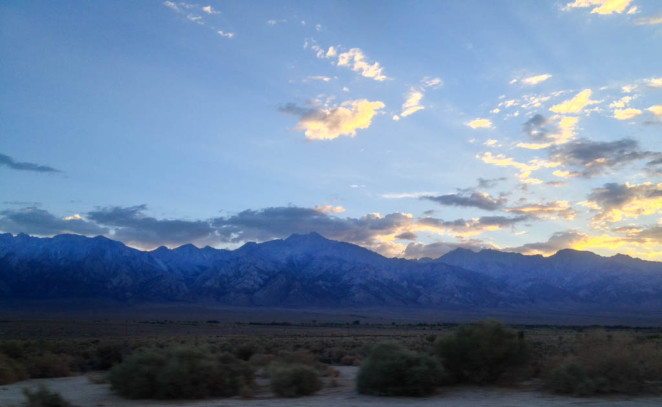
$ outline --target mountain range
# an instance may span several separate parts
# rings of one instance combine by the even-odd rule
[[[299,308],[312,307],[400,307],[472,309],[525,309],[534,307],[595,308],[603,311],[613,309],[661,310],[662,300],[662,263],[641,260],[622,255],[602,257],[590,252],[562,250],[550,257],[524,255],[492,250],[473,251],[457,249],[437,259],[410,260],[385,257],[353,244],[329,240],[315,233],[261,243],[248,243],[233,251],[186,245],[173,249],[162,247],[152,251],[140,251],[104,237],[90,238],[78,235],[60,235],[50,238],[39,238],[26,235],[0,234],[0,299],[14,300],[92,298],[124,301],[209,303],[240,307],[263,306]]]

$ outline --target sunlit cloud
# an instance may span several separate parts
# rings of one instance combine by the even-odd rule
[[[620,14],[626,11],[632,0],[576,0],[572,3],[568,3],[563,9],[567,11],[573,8],[582,8],[593,7],[590,13],[605,15],[615,13]]]
[[[494,155],[489,152],[479,154],[475,157],[488,164],[489,164],[501,167],[512,167],[518,169],[520,182],[527,184],[540,184],[544,182],[542,180],[531,177],[531,173],[542,168],[553,168],[561,165],[557,162],[551,162],[537,159],[531,160],[527,163],[516,162],[513,158],[504,156],[503,154]]]
[[[379,81],[383,81],[389,78],[382,73],[383,69],[378,62],[371,63],[367,62],[367,58],[361,49],[357,48],[353,48],[348,51],[338,55],[338,60],[337,65],[339,66],[348,67],[355,72],[359,72],[361,76]],[[335,56],[335,52],[331,55],[328,53],[332,50],[330,48],[326,55],[328,56]]]
[[[658,77],[660,78],[650,78],[645,80],[646,85],[650,87],[657,88],[662,88],[662,77]]]
[[[643,113],[641,110],[632,108],[628,108],[626,109],[616,109],[615,108],[613,117],[619,120],[628,120],[638,116],[642,114]]]
[[[647,109],[649,111],[655,115],[661,118],[662,118],[662,104],[658,105],[656,105],[652,106]]]
[[[662,183],[656,184],[651,183],[635,184],[628,184],[609,183],[600,188],[593,189],[584,205],[594,211],[598,212],[593,218],[594,223],[613,223],[621,221],[628,218],[635,219],[641,216],[658,214],[662,213]]]
[[[550,74],[541,74],[543,75],[538,75],[524,78],[520,81],[526,85],[530,85],[531,86],[536,85],[545,81],[552,77],[552,75]]]
[[[554,202],[524,205],[506,208],[504,210],[511,213],[530,216],[541,219],[547,219],[554,220],[558,218],[569,221],[574,219],[577,213],[570,205],[567,201],[552,201]]]
[[[355,137],[358,129],[366,129],[370,127],[373,118],[379,110],[385,107],[385,104],[379,101],[369,101],[364,99],[343,102],[340,106],[325,107],[302,108],[293,104],[289,104],[279,110],[282,112],[292,114],[299,116],[300,118],[295,129],[305,131],[306,137],[310,140],[331,140],[343,136]]]
[[[585,89],[577,94],[576,96],[571,99],[565,101],[560,104],[555,105],[550,108],[551,111],[557,113],[578,113],[582,111],[586,106],[593,104],[600,103],[590,99],[592,92],[590,89]]]
[[[653,25],[662,24],[662,15],[658,16],[650,17],[644,17],[638,18],[635,22],[635,24],[640,25]]]
[[[325,206],[315,206],[313,209],[319,212],[326,214],[337,213],[341,213],[346,212],[345,208],[341,207],[343,206],[323,205]]]
[[[482,119],[478,118],[480,119],[475,119],[467,124],[467,126],[471,127],[472,129],[485,128],[492,128],[493,126],[491,120],[487,119]]]
[[[547,118],[537,113],[523,125],[523,131],[535,142],[531,143],[518,143],[517,146],[521,148],[531,149],[535,150],[547,148],[553,145],[557,145],[566,143],[575,138],[575,131],[578,120],[576,117],[557,115]]]
[[[405,102],[402,106],[402,111],[400,114],[401,117],[406,117],[420,110],[424,110],[424,106],[421,105],[421,101],[423,97],[424,93],[413,88],[408,92],[407,98]]]

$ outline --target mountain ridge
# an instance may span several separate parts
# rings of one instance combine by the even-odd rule
[[[456,249],[436,259],[410,260],[384,257],[367,249],[348,243],[329,240],[315,233],[258,243],[248,243],[233,251],[184,245],[173,249],[161,247],[151,251],[141,251],[104,237],[91,238],[75,235],[60,235],[50,238],[40,238],[23,235],[0,234],[0,299],[107,298],[123,301],[163,301],[208,302],[231,306],[338,307],[415,307],[476,309],[482,307],[521,309],[536,306],[598,306],[607,309],[625,308],[659,309],[662,296],[662,263],[642,260],[623,255],[604,257],[588,252],[566,249],[548,257],[487,250]]]

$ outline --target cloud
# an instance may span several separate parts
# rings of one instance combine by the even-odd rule
[[[158,219],[145,215],[147,205],[136,205],[138,206],[126,207],[115,206],[101,208],[87,213],[87,217],[91,220],[114,231],[110,236],[127,244],[145,249],[153,248],[163,245],[174,247],[187,243],[206,244],[213,244],[219,241],[209,221],[197,221]]]
[[[462,218],[449,221],[437,218],[430,217],[426,217],[418,219],[415,224],[409,226],[411,230],[430,231],[443,234],[450,234],[456,237],[461,238],[478,235],[488,231],[497,231],[507,227],[513,227],[517,224],[529,220],[529,216],[504,217],[506,216],[486,216],[484,217],[468,219],[468,220]]]
[[[340,66],[348,67],[355,72],[359,72],[364,77],[379,81],[383,81],[389,78],[382,73],[383,69],[377,61],[371,64],[367,61],[367,57],[364,55],[362,50],[358,48],[353,48],[348,51],[338,55],[338,60],[337,65]],[[328,51],[326,55],[329,55]],[[329,56],[334,56],[335,54]]]
[[[395,236],[396,239],[405,240],[415,240],[419,237],[414,233],[409,231],[406,231]]]
[[[308,80],[319,80],[325,82],[329,82],[333,79],[330,77],[329,77],[321,75],[317,75],[315,76],[310,76],[305,79]]]
[[[504,251],[521,253],[527,255],[533,255],[537,254],[548,255],[555,253],[560,250],[572,247],[579,242],[584,241],[589,237],[586,234],[576,231],[555,232],[547,241],[543,242],[528,243],[518,247],[513,247],[505,248]]]
[[[402,106],[402,111],[399,116],[406,117],[420,110],[422,110],[425,108],[420,103],[424,95],[423,91],[419,91],[414,88],[411,88],[408,94],[405,102]]]
[[[51,236],[66,233],[71,233],[91,236],[102,235],[108,232],[108,229],[102,227],[92,222],[88,222],[79,215],[63,218],[57,217],[45,210],[33,207],[29,207],[16,210],[8,210],[0,211],[0,230],[10,233],[25,233],[40,236]]]
[[[415,198],[417,199],[426,196],[433,195],[436,193],[432,192],[414,192],[412,193],[392,193],[382,194],[381,197],[387,199],[396,199],[411,198]]]
[[[235,35],[234,33],[230,32],[225,32],[221,30],[218,30],[217,33],[222,37],[230,39],[234,37]]]
[[[661,118],[662,118],[662,104],[658,105],[656,105],[652,106],[647,109],[649,111],[655,115]]]
[[[381,101],[369,101],[365,99],[359,99],[359,100],[347,101],[338,106],[332,107],[324,107],[302,108],[290,103],[284,107],[280,108],[281,112],[292,114],[300,117],[299,121],[296,126],[296,129],[305,131],[306,137],[310,140],[331,140],[343,136],[355,137],[357,129],[367,129],[371,124],[373,118],[378,111],[386,106]]]
[[[654,88],[662,88],[662,77],[658,77],[660,78],[650,78],[645,80],[647,86]]]
[[[658,15],[660,16],[650,17],[644,17],[638,18],[635,22],[635,24],[640,25],[653,25],[662,24],[662,15]]]
[[[517,143],[518,147],[530,149],[543,149],[555,144],[563,144],[575,138],[575,128],[579,118],[559,115],[552,116],[551,118],[546,118],[539,114],[537,114],[523,124],[523,132],[529,136],[535,143]]]
[[[495,186],[499,183],[499,182],[507,180],[506,179],[505,177],[498,177],[500,178],[486,179],[482,178],[478,178],[478,187],[481,188],[491,188]]]
[[[501,154],[496,155],[496,156],[489,152],[476,155],[477,158],[488,164],[489,164],[501,167],[512,167],[519,170],[519,174],[518,176],[521,182],[525,184],[540,184],[544,181],[530,177],[531,173],[542,168],[553,168],[561,165],[557,162],[534,159],[526,163],[517,162],[513,158],[507,157]]]
[[[554,201],[549,203],[532,204],[506,208],[504,209],[506,212],[533,217],[540,219],[549,219],[554,220],[558,218],[566,220],[573,220],[577,213],[569,204],[567,201]]]
[[[331,205],[326,205],[322,206],[315,206],[313,209],[317,211],[325,214],[336,213],[342,213],[346,211],[342,206],[335,206],[335,207]]]
[[[492,122],[488,119],[483,119],[477,118],[479,119],[475,119],[467,124],[467,126],[471,127],[472,129],[483,128],[492,128]]]
[[[585,89],[577,94],[576,96],[571,99],[565,101],[560,104],[552,106],[550,109],[552,112],[559,113],[578,113],[582,111],[586,106],[593,104],[600,103],[589,99],[593,92],[589,89]]]
[[[619,120],[628,120],[633,118],[643,113],[641,110],[632,108],[628,108],[626,109],[615,109],[614,111],[614,115],[613,117]]]
[[[543,74],[541,75],[533,76],[522,79],[521,82],[527,85],[531,86],[536,85],[547,80],[553,76],[550,74]]]
[[[468,249],[474,251],[479,251],[485,249],[496,249],[494,245],[477,240],[471,239],[460,242],[450,242],[440,241],[428,244],[424,244],[419,242],[408,244],[404,253],[404,257],[409,259],[430,258],[436,259],[456,249],[461,248]]]
[[[164,1],[164,3],[163,3],[166,7],[170,8],[175,11],[179,12],[180,10],[179,8],[174,2],[170,1]]]
[[[584,205],[598,212],[592,220],[596,223],[613,223],[629,218],[637,218],[644,215],[650,215],[662,213],[662,183],[657,184],[647,183],[632,185],[628,183],[623,184],[613,183],[608,183],[600,188],[593,189]]]
[[[605,15],[614,13],[621,14],[626,10],[632,1],[633,0],[576,0],[572,3],[568,3],[563,10],[567,11],[573,8],[582,8],[593,7],[590,13]]]
[[[214,9],[213,8],[211,5],[207,5],[209,6],[202,7],[202,11],[208,14],[212,15],[216,14],[220,14],[220,12]]]
[[[500,209],[506,202],[506,198],[502,196],[495,198],[486,193],[474,191],[469,194],[463,193],[441,195],[439,196],[422,196],[421,199],[428,200],[447,206],[474,207],[490,211]]]
[[[599,142],[587,140],[580,140],[553,147],[550,153],[551,160],[569,167],[574,168],[578,171],[576,175],[580,175],[584,177],[589,178],[639,160],[659,157],[660,153],[640,150],[638,143],[632,139],[623,139],[611,142]]]
[[[23,171],[44,172],[61,172],[60,170],[53,168],[49,166],[41,165],[33,163],[25,162],[17,162],[12,158],[4,154],[0,154],[0,167],[6,166],[11,169]]]
[[[431,77],[427,77],[422,80],[423,87],[436,89],[442,86],[443,86],[443,81],[441,78],[437,77],[429,78]]]

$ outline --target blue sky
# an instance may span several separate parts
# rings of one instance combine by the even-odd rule
[[[456,247],[487,248],[548,255],[567,247],[610,255],[620,252],[647,259],[662,260],[662,148],[662,3],[642,0],[581,0],[569,1],[477,1],[201,2],[38,2],[4,1],[0,4],[0,79],[0,231],[46,236],[62,233],[102,234],[142,249],[191,243],[232,249],[247,241],[262,241],[315,230],[326,237],[358,244],[392,257],[437,257]]]

